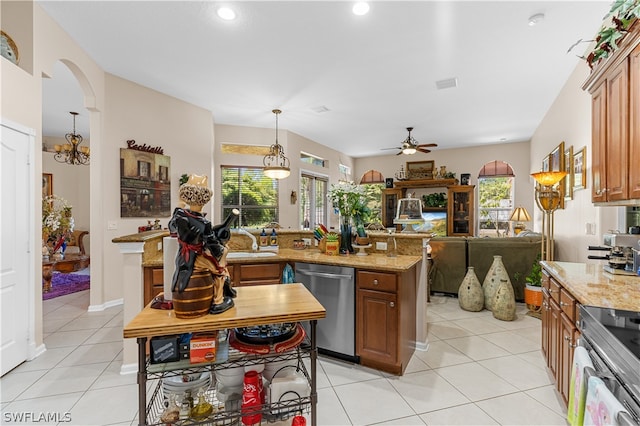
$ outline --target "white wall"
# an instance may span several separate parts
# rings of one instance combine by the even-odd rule
[[[530,171],[540,171],[542,159],[552,151],[560,142],[564,141],[565,149],[572,145],[575,152],[586,145],[586,163],[587,189],[574,192],[574,199],[565,202],[565,209],[555,212],[555,233],[556,245],[555,258],[560,261],[587,262],[588,245],[602,245],[602,234],[611,229],[622,229],[624,223],[618,223],[617,217],[620,207],[595,207],[591,201],[592,182],[591,177],[591,96],[580,88],[589,74],[589,68],[584,62],[580,62],[570,77],[533,135],[531,142]],[[585,231],[587,223],[593,223],[596,227],[596,235],[587,235]],[[540,230],[541,212],[535,208],[535,220]]]

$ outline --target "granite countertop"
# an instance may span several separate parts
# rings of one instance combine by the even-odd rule
[[[112,239],[112,243],[121,243],[144,242],[156,238],[161,238],[170,235],[168,230],[153,230],[117,237]]]
[[[342,266],[349,266],[362,269],[372,269],[395,272],[401,272],[409,269],[415,265],[421,260],[421,256],[401,255],[394,257],[388,257],[384,255],[375,253],[364,256],[357,256],[354,254],[346,255],[330,256],[322,253],[317,249],[293,250],[295,249],[280,249],[275,256],[261,257],[250,257],[227,259],[228,264],[235,264],[242,263],[246,264],[269,263],[285,261],[288,262],[302,262]],[[161,252],[160,254],[144,261],[142,266],[147,267],[159,267],[163,266],[163,260]]]
[[[584,305],[618,309],[640,312],[640,276],[615,275],[605,272],[600,264],[593,264],[547,261],[541,263],[579,302]]]

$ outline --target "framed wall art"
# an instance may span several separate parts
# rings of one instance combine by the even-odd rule
[[[49,173],[43,173],[42,176],[42,195],[43,199],[44,197],[53,195],[53,174]]]
[[[565,155],[564,140],[549,154],[549,171],[566,171],[565,159]],[[567,176],[561,180],[557,186],[557,189],[560,193],[560,208],[564,210],[565,204],[564,202],[565,198],[565,194],[566,182]]]
[[[406,171],[409,179],[433,179],[434,163],[433,159],[428,161],[406,162]]]
[[[565,200],[572,200],[573,198],[574,177],[573,158],[573,146],[571,146],[565,150],[564,154],[565,158],[564,161],[566,169],[567,174],[565,178],[563,179],[564,183],[564,196]]]
[[[572,163],[573,170],[574,176],[573,191],[581,190],[586,188],[586,172],[584,168],[586,157],[586,147],[584,147],[573,154]]]
[[[121,217],[143,217],[150,218],[167,217],[171,215],[170,174],[170,157],[150,150],[121,148],[120,155]]]
[[[550,156],[548,155],[543,159],[542,164],[541,171],[546,172],[550,170],[549,166]]]

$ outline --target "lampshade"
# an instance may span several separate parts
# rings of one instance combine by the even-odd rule
[[[567,171],[548,171],[546,172],[543,171],[539,172],[530,174],[540,185],[547,186],[552,186],[556,184],[561,180],[567,175]]]
[[[526,222],[531,221],[531,218],[526,208],[522,207],[517,207],[513,212],[510,218],[510,221],[521,222]]]
[[[411,155],[416,153],[416,148],[412,147],[407,147],[402,150],[402,153],[406,155]]]
[[[263,173],[268,177],[275,179],[282,179],[287,177],[290,175],[289,160],[285,155],[282,147],[278,142],[278,116],[282,111],[278,109],[271,110],[276,116],[276,129],[275,144],[271,145],[269,154],[264,157],[263,162],[264,166]]]

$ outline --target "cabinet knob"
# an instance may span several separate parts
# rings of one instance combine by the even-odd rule
[[[395,303],[394,302],[390,302],[389,305],[391,308],[395,307]]]
[[[378,285],[379,283],[380,282],[376,279],[373,280],[373,285]]]

